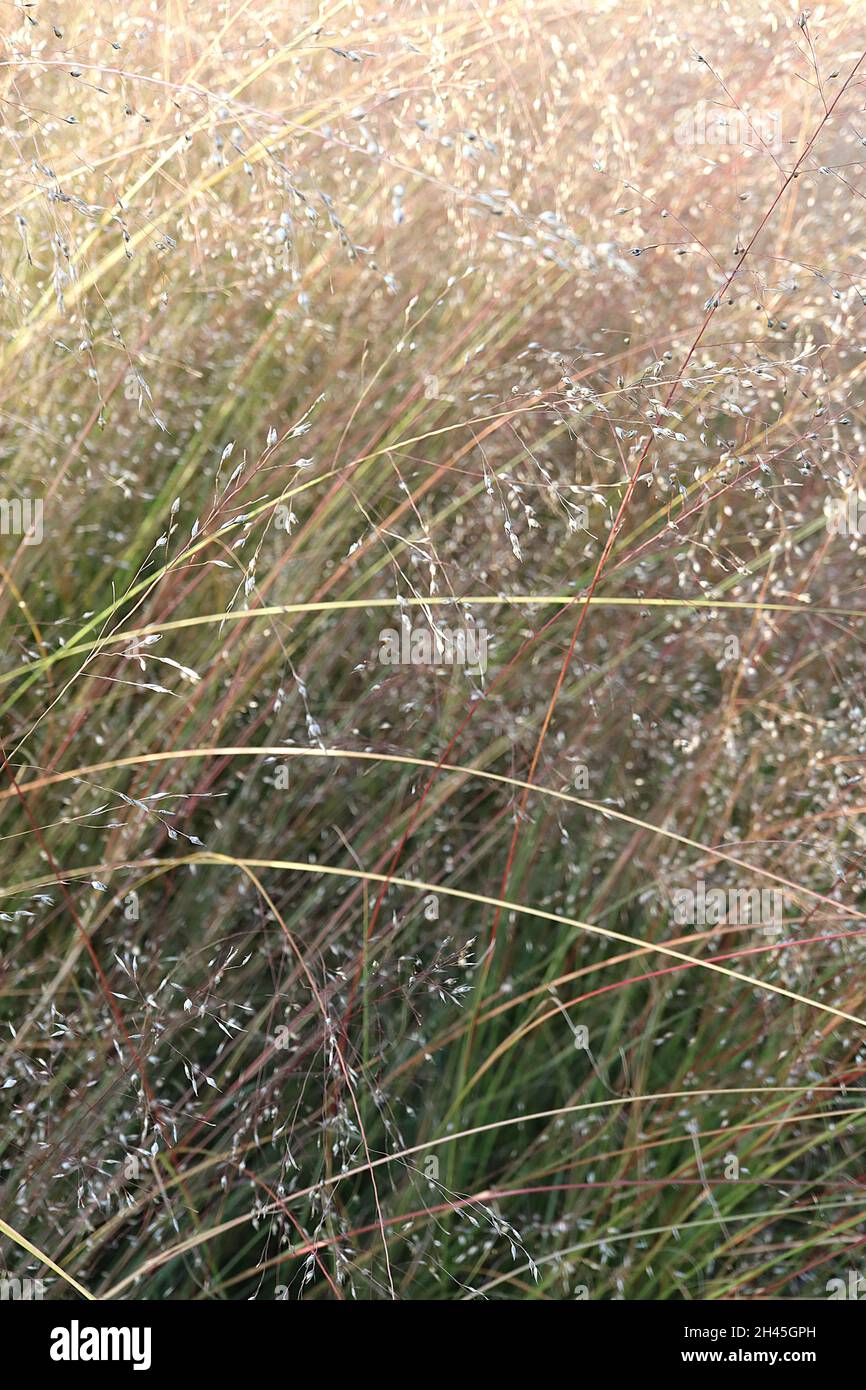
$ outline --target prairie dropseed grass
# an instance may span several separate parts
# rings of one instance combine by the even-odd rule
[[[154,4],[137,13],[71,3],[5,8],[2,26],[0,615],[0,955],[0,1283],[50,1299],[665,1300],[856,1297],[863,1208],[866,981],[864,538],[857,504],[864,486],[863,49],[857,9],[593,0],[579,10],[550,0],[448,5]]]

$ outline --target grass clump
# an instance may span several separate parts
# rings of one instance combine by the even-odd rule
[[[208,1],[93,17],[85,5],[8,11],[4,39],[0,401],[3,417],[0,698],[2,907],[2,1256],[9,1274],[45,1278],[52,1299],[708,1299],[815,1298],[859,1260],[864,1073],[863,674],[861,489],[866,286],[859,243],[862,73],[853,8],[804,17],[759,6],[512,4],[228,8]]]

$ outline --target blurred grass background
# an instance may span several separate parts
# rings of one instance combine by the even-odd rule
[[[481,3],[471,6],[203,3],[100,8],[39,2],[4,9],[0,400],[4,497],[42,500],[45,535],[0,537],[2,958],[2,1254],[8,1274],[47,1275],[27,1243],[93,1296],[126,1298],[697,1299],[824,1297],[827,1280],[862,1267],[863,1173],[863,540],[827,528],[826,505],[856,494],[863,464],[864,264],[862,25],[854,5],[822,6],[802,21],[790,4]],[[405,622],[487,630],[488,670],[381,665],[379,633]],[[703,881],[720,889],[785,887],[782,932],[747,922],[676,927],[670,893]],[[46,1297],[80,1296],[55,1269]]]

